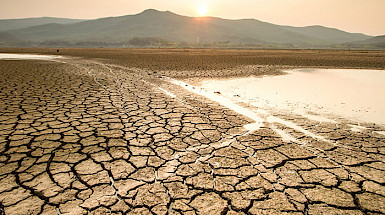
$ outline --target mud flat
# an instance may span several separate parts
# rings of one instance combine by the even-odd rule
[[[212,63],[213,68],[198,69],[175,57],[177,51],[165,50],[163,55],[176,64],[175,68],[164,62],[160,51],[142,50],[64,50],[60,49],[65,57],[52,60],[0,60],[0,214],[206,214],[385,214],[385,173],[384,164],[385,144],[384,127],[377,124],[335,119],[328,121],[311,118],[291,111],[275,111],[271,109],[248,112],[248,104],[237,101],[231,106],[225,105],[229,100],[223,92],[205,90],[190,84],[191,78],[203,79],[221,76],[226,77],[274,74],[281,74],[280,68],[294,65],[238,63],[247,57],[230,62],[235,70],[223,68],[216,57],[201,50],[195,53],[182,52],[182,56],[192,55],[192,62],[207,61]],[[23,50],[50,55],[56,50]],[[220,50],[225,61],[236,54]],[[146,65],[142,59],[154,59]]]

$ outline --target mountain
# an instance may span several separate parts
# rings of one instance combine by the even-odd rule
[[[18,38],[11,34],[4,32],[0,32],[0,42],[12,42],[21,41]]]
[[[6,31],[10,30],[26,28],[34,26],[47,24],[51,23],[64,24],[70,24],[80,22],[85,20],[75,19],[58,18],[46,17],[42,17],[40,18],[35,18],[15,19],[10,19],[0,20],[0,31]]]
[[[366,40],[373,37],[362,34],[355,34],[346,32],[336,29],[319,26],[297,27],[277,25],[253,19],[230,20],[213,17],[191,17],[183,16],[167,11],[163,12],[151,9],[135,15],[129,15],[117,17],[100,18],[100,19],[82,21],[76,20],[62,20],[73,22],[71,23],[48,22],[41,24],[41,23],[20,29],[12,29],[5,31],[9,34],[35,45],[62,46],[81,46],[86,43],[95,46],[113,44],[117,46],[137,44],[151,45],[168,44],[174,45],[181,44],[185,45],[214,44],[224,44],[228,46],[236,46],[306,48],[312,48],[317,47],[325,48],[337,44]],[[140,41],[142,43],[133,43],[134,38],[136,42]],[[148,42],[142,42],[147,38]]]
[[[349,44],[352,47],[363,47],[369,49],[385,49],[385,35],[381,35],[383,36],[378,36],[365,40],[356,42]]]
[[[359,33],[350,33],[333,28],[329,28],[322,26],[317,25],[313,26],[301,27],[297,27],[285,26],[284,28],[291,31],[296,32],[300,34],[309,36],[323,41],[326,43],[338,43],[351,42],[364,40],[372,37]]]
[[[368,39],[364,41],[362,41],[362,43],[369,44],[374,44],[385,43],[385,35],[381,35],[383,36],[378,36]]]

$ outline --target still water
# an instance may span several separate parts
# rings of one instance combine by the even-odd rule
[[[44,55],[26,54],[16,54],[0,53],[0,60],[36,60],[50,60],[54,59],[61,58],[61,56],[49,55]]]
[[[260,78],[255,77],[241,78],[226,80],[211,80],[202,82],[200,86],[208,91],[219,91],[222,95],[251,105],[258,108],[288,109],[297,112],[311,112],[320,115],[332,115],[342,117],[351,120],[381,124],[385,124],[385,70],[379,70],[336,69],[298,69],[296,70],[286,71],[288,75],[276,76],[267,76]]]

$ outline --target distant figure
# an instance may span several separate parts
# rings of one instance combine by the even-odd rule
[[[59,49],[56,51],[59,52]]]

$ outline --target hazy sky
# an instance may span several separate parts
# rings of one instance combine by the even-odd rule
[[[350,32],[358,32],[373,35],[385,35],[385,0],[0,0],[0,19],[35,17],[45,16],[90,19],[112,16],[118,16],[139,13],[146,9],[152,8],[164,11],[168,10],[178,14],[190,16],[198,16],[197,7],[207,7],[207,16],[212,16],[232,19],[251,18],[282,25],[304,26],[311,25],[320,25],[337,28]]]

